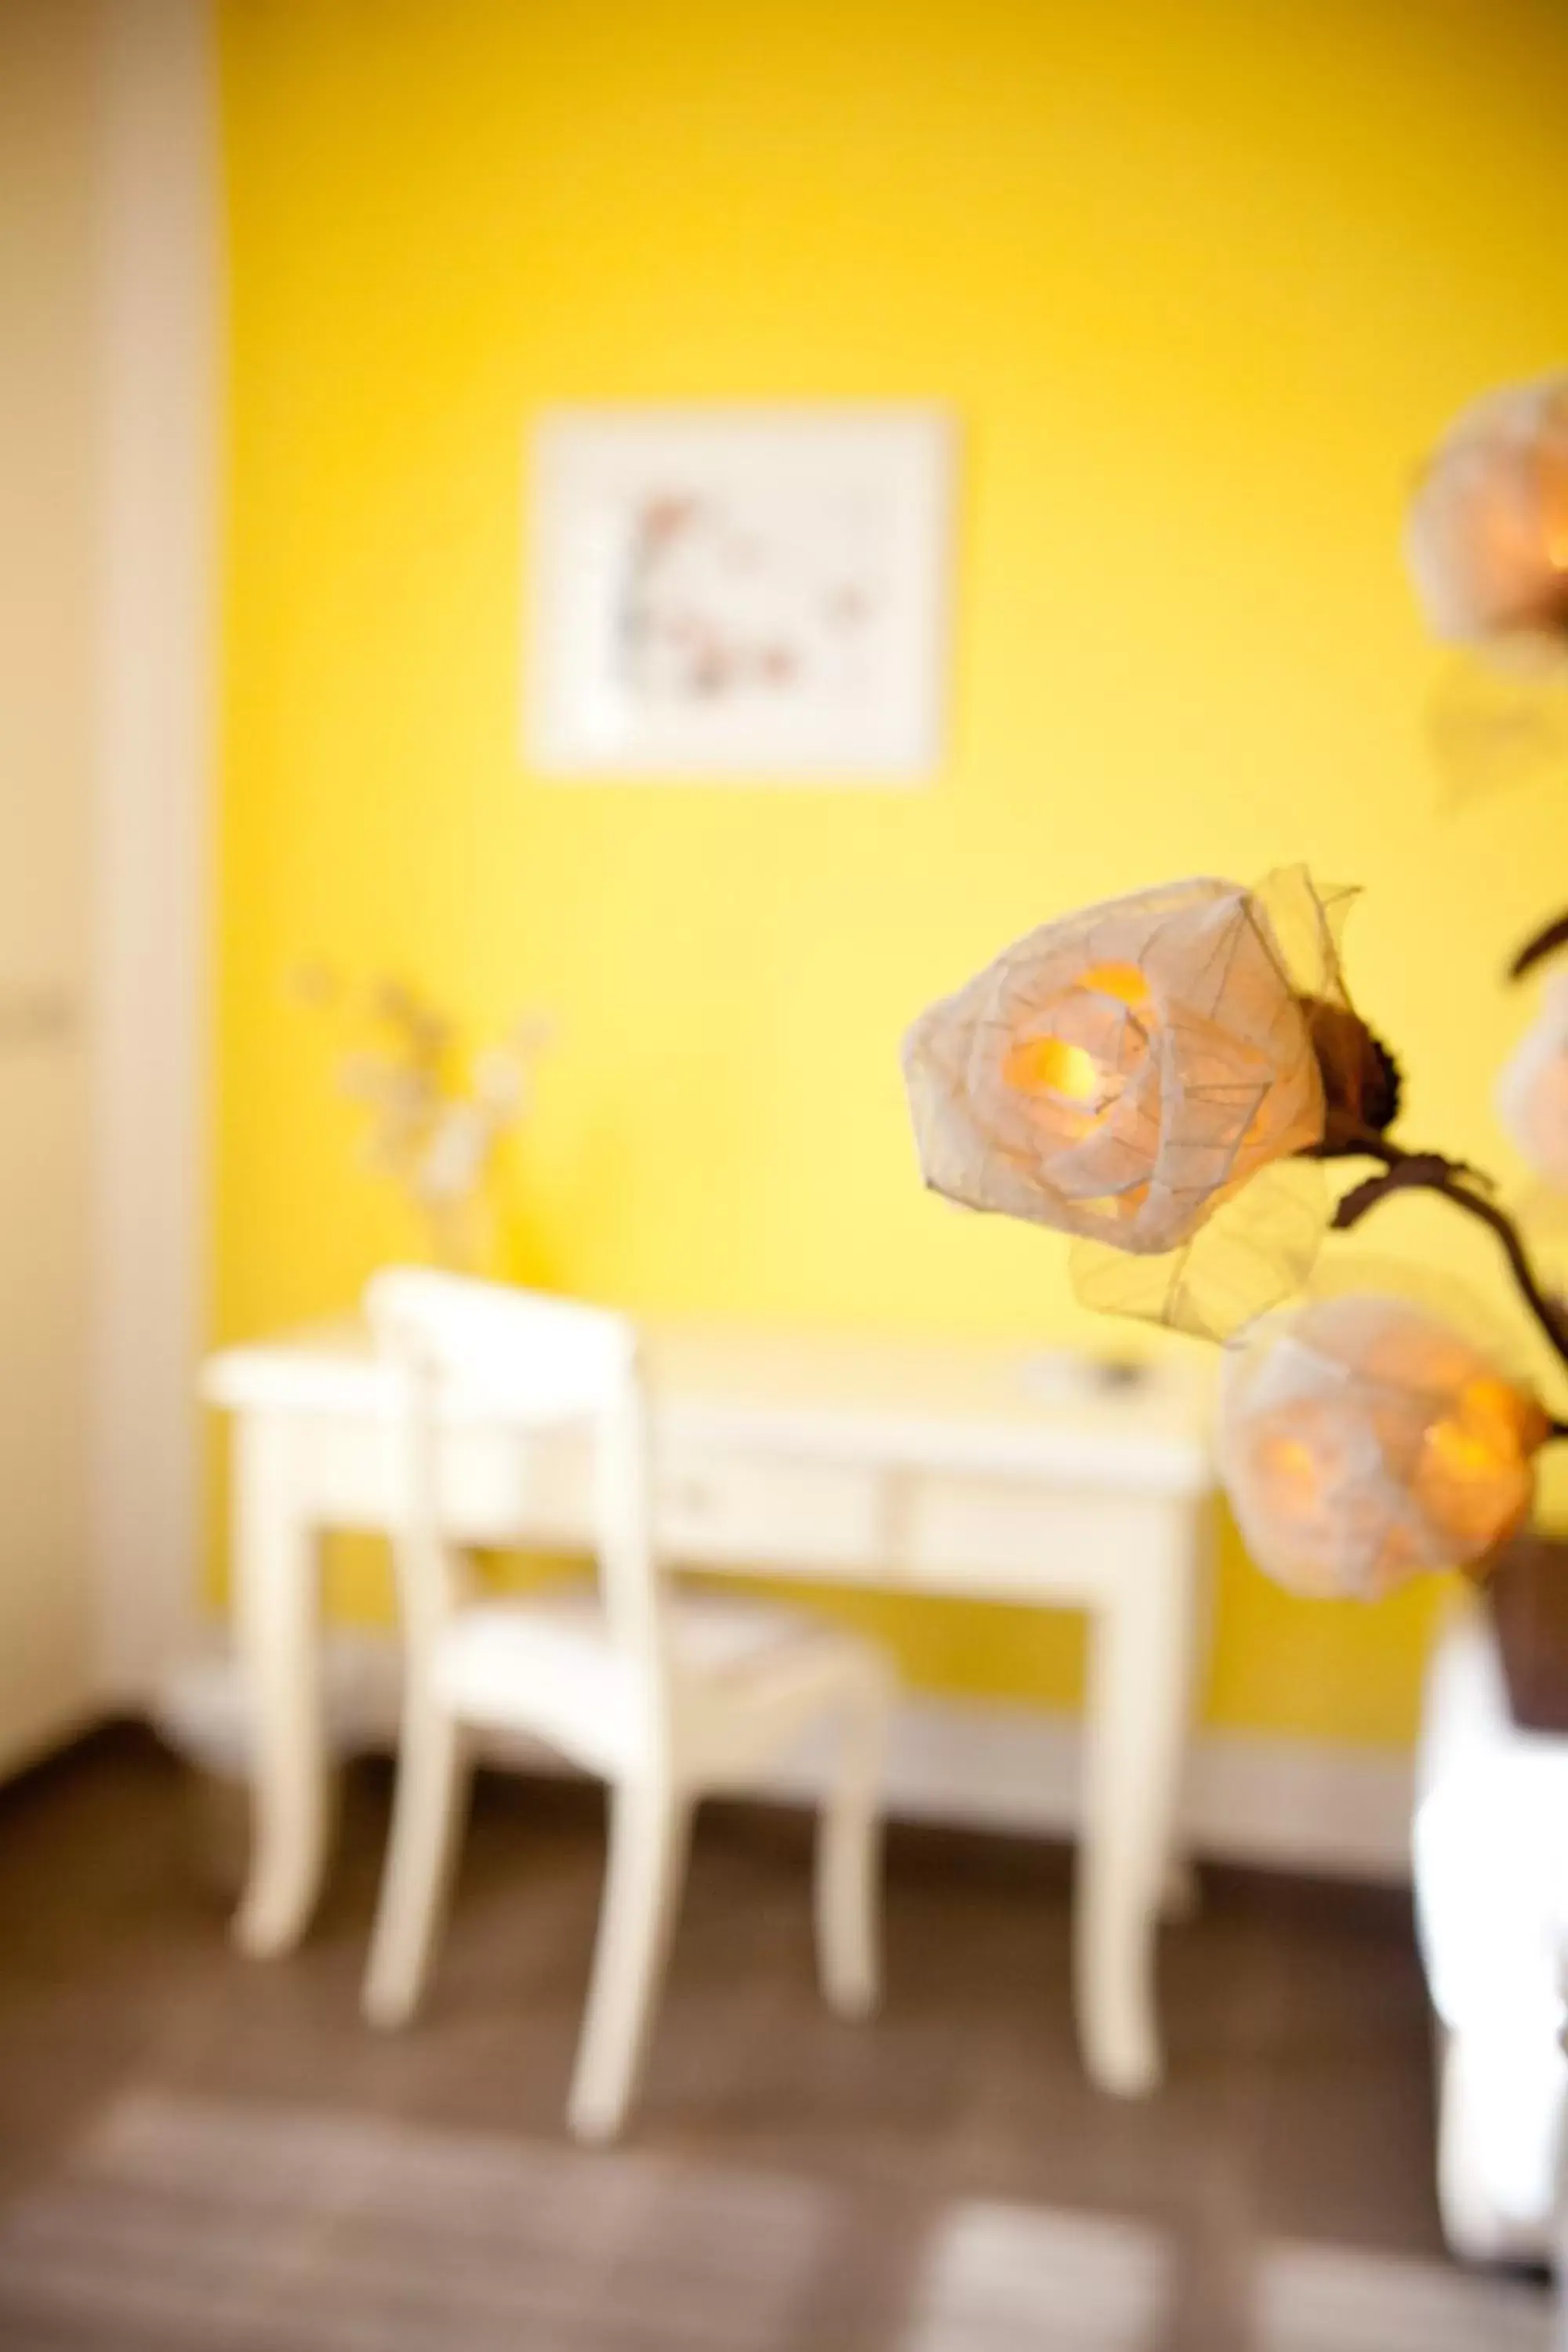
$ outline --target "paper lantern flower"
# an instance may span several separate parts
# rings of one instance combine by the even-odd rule
[[[1558,972],[1549,981],[1536,1021],[1524,1034],[1499,1076],[1496,1098],[1500,1122],[1533,1171],[1554,1191],[1568,1191],[1568,972]]]
[[[1537,652],[1568,659],[1568,374],[1560,373],[1492,393],[1464,410],[1440,443],[1418,483],[1408,513],[1406,542],[1410,570],[1428,624],[1438,638],[1495,651]]]
[[[1248,1550],[1259,1568],[1286,1589],[1310,1596],[1375,1599],[1417,1574],[1447,1568],[1476,1566],[1521,1524],[1533,1494],[1533,1456],[1550,1431],[1539,1404],[1446,1323],[1400,1299],[1371,1293],[1348,1293],[1263,1318],[1232,1349],[1222,1382],[1217,1449],[1220,1475]]]
[[[1118,899],[1047,924],[1009,950],[958,993],[927,1010],[906,1038],[904,1064],[923,1173],[931,1188],[972,1208],[1011,1214],[1138,1253],[1163,1252],[1190,1237],[1222,1198],[1267,1163],[1320,1142],[1325,1123],[1323,1091],[1303,1012],[1266,913],[1252,891],[1222,880],[1196,879]]]
[[[1049,1225],[1075,1236],[1073,1279],[1086,1303],[1217,1338],[1300,1286],[1328,1223],[1322,1182],[1292,1155],[1333,1153],[1394,1117],[1399,1087],[1393,1063],[1350,1008],[1340,969],[1335,924],[1353,893],[1320,891],[1295,867],[1252,889],[1226,880],[1195,878],[1108,902],[1047,925],[1014,946],[955,995],[929,1008],[905,1039],[904,1067],[921,1166],[928,1186],[961,1204]]]

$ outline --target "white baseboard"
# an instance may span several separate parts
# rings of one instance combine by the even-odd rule
[[[1182,1811],[1188,1846],[1195,1855],[1359,1880],[1407,1881],[1414,1764],[1399,1752],[1209,1729],[1194,1743]],[[1079,1820],[1081,1745],[1078,1717],[1059,1711],[914,1694],[906,1698],[897,1717],[886,1786],[890,1814],[1026,1834],[1070,1837]],[[396,1651],[386,1636],[336,1636],[329,1645],[329,1706],[338,1745],[346,1750],[390,1748],[395,1730]],[[243,1697],[233,1664],[222,1657],[206,1659],[174,1679],[159,1710],[159,1725],[175,1747],[221,1769],[237,1769],[245,1748]],[[763,1793],[793,1800],[810,1795],[821,1785],[823,1756],[807,1746],[772,1778]]]
[[[1211,1730],[1194,1741],[1181,1809],[1185,1840],[1193,1854],[1356,1879],[1407,1881],[1413,1789],[1412,1761],[1401,1753]],[[887,1807],[896,1816],[1059,1837],[1072,1836],[1080,1815],[1081,1744],[1079,1718],[1061,1711],[911,1695],[900,1710],[889,1760]],[[807,1795],[820,1783],[820,1770],[809,1753],[776,1777],[780,1794]]]

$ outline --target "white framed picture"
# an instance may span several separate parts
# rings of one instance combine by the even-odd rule
[[[545,775],[916,784],[940,765],[946,680],[953,431],[950,418],[936,407],[872,407],[572,409],[546,413],[534,429],[530,465],[531,576],[524,680],[524,740],[530,764]]]

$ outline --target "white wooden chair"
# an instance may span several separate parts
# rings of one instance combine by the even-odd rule
[[[374,1333],[395,1370],[396,1403],[389,1423],[395,1487],[394,1540],[405,1638],[406,1680],[394,1820],[363,2000],[367,2019],[383,2027],[405,2023],[417,2007],[430,1970],[467,1790],[469,1733],[477,1728],[532,1736],[607,1782],[611,1795],[609,1859],[586,2010],[569,2101],[570,2127],[582,2138],[608,2139],[619,2130],[634,2095],[684,1867],[691,1809],[701,1794],[744,1786],[815,1717],[838,1718],[840,1769],[818,1824],[816,1913],[820,1977],[827,2001],[843,2015],[866,2015],[879,1998],[879,1774],[894,1678],[878,1649],[770,1604],[664,1592],[651,1537],[648,1422],[635,1328],[616,1313],[435,1272],[395,1268],[374,1278],[365,1300]],[[528,1429],[576,1422],[593,1433],[599,1591],[514,1600],[477,1599],[442,1527],[438,1433],[444,1396],[460,1390],[465,1410]]]

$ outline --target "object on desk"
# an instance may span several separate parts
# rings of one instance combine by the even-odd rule
[[[323,966],[307,966],[294,975],[295,992],[306,1003],[339,1015],[357,1040],[339,1061],[341,1091],[369,1108],[363,1158],[368,1169],[396,1182],[422,1218],[436,1262],[454,1270],[479,1273],[494,1256],[492,1181],[500,1139],[527,1114],[535,1062],[552,1039],[552,1024],[538,1013],[522,1015],[502,1041],[475,1055],[466,1083],[456,1074],[456,1026],[445,1013],[401,981],[384,977],[359,989],[343,982]]]
[[[393,1538],[404,1627],[406,1676],[395,1815],[364,1992],[365,2015],[381,2026],[404,2024],[418,2004],[430,1967],[463,1803],[470,1733],[488,1729],[537,1738],[610,1787],[610,1853],[587,2007],[567,2114],[577,2137],[602,2141],[618,2133],[635,2092],[682,1878],[692,1807],[702,1794],[747,1787],[814,1722],[828,1721],[838,1743],[836,1780],[819,1819],[816,1915],[823,1991],[841,2015],[865,2015],[879,1999],[879,1780],[894,1674],[879,1648],[790,1610],[665,1593],[654,1551],[647,1412],[636,1329],[625,1318],[574,1302],[416,1270],[391,1270],[372,1283],[366,1304],[392,1377],[387,1439],[394,1487]],[[531,1429],[565,1424],[589,1433],[598,1594],[488,1602],[472,1599],[442,1503],[440,1413],[465,1394],[509,1425],[519,1446]]]
[[[1044,1403],[1059,1404],[1092,1400],[1105,1401],[1142,1395],[1154,1386],[1158,1376],[1153,1368],[1136,1360],[1102,1357],[1064,1348],[1035,1353],[1025,1359],[1021,1367],[1022,1384]]]

